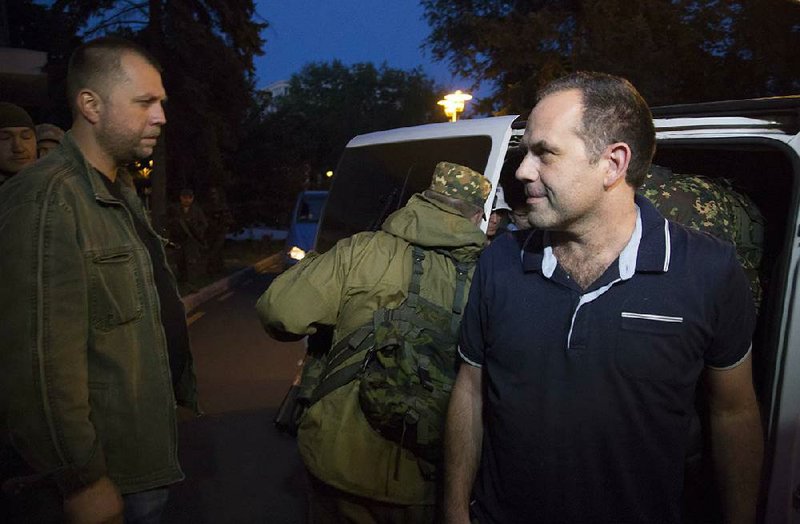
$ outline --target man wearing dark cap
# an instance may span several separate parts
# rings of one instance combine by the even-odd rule
[[[6,421],[11,443],[36,474],[10,479],[3,488],[29,495],[45,484],[56,486],[67,523],[157,523],[168,498],[168,486],[183,479],[177,453],[176,404],[197,409],[185,312],[165,256],[163,246],[134,190],[120,184],[119,170],[130,162],[150,157],[166,120],[163,107],[166,96],[157,62],[142,47],[121,38],[105,37],[82,44],[70,58],[67,79],[67,92],[74,123],[55,150],[0,187],[0,271],[3,281],[0,305],[0,414]],[[24,512],[15,516],[22,522],[39,521]],[[36,149],[31,124],[31,153]]]
[[[6,102],[0,102],[0,185],[24,168],[36,160],[36,138],[33,120],[24,109],[14,104]]]
[[[306,366],[301,386],[310,405],[300,421],[297,444],[311,478],[310,523],[343,522],[432,523],[436,517],[440,458],[423,444],[435,442],[436,433],[443,425],[450,384],[443,395],[434,384],[434,378],[447,369],[455,373],[455,336],[474,264],[485,243],[485,236],[478,227],[491,184],[483,175],[463,166],[444,162],[437,164],[430,188],[412,196],[406,205],[388,217],[378,232],[362,232],[338,242],[328,253],[309,256],[275,280],[260,299],[256,307],[268,334],[282,341],[316,333],[317,326],[333,326],[333,346]],[[398,406],[417,406],[407,411],[408,423],[392,429],[376,420],[376,412],[382,410],[380,395],[393,390],[372,389],[382,380],[379,362],[386,365],[386,377],[391,376],[389,360],[399,356],[375,352],[386,332],[399,326],[390,319],[375,328],[376,318],[397,319],[400,311],[410,330],[423,330],[403,347],[409,358],[428,361],[416,371],[430,379],[431,392],[405,398],[387,398],[386,404],[397,401]],[[422,354],[419,340],[443,339],[452,353],[442,358],[444,366],[432,365],[438,354]],[[417,314],[424,309],[430,312],[444,310],[446,320],[427,330]],[[427,426],[429,401],[441,397],[442,413]]]

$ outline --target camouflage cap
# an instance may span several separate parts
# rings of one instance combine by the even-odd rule
[[[429,189],[453,198],[463,200],[480,208],[484,206],[485,201],[491,191],[491,182],[481,174],[465,166],[447,162],[441,162],[436,165]]]

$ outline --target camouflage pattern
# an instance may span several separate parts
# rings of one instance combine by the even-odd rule
[[[376,312],[372,338],[365,341],[370,347],[361,376],[359,399],[362,410],[367,420],[382,436],[397,443],[432,464],[440,463],[447,406],[457,371],[456,334],[451,332],[452,312],[420,298],[415,308],[407,302],[394,310],[384,310]]]
[[[463,200],[476,206],[482,208],[491,191],[491,184],[488,179],[479,173],[465,166],[447,162],[439,162],[435,168],[431,184],[429,189],[453,198]]]
[[[454,289],[454,303],[460,304],[458,313],[419,296],[425,250],[414,245],[413,269],[407,298],[395,308],[381,308],[373,312],[372,320],[339,341],[333,349],[329,367],[309,399],[312,404],[352,380],[359,380],[358,399],[361,410],[370,426],[384,438],[409,450],[417,457],[422,474],[430,480],[436,476],[436,465],[440,463],[446,412],[459,361],[456,350],[461,308],[466,297],[467,277],[474,263],[457,262]],[[320,379],[314,370],[309,378]]]
[[[734,190],[729,181],[722,179],[714,179],[698,175],[677,174],[659,166],[652,166],[639,192],[653,203],[666,218],[697,230],[710,233],[735,245],[738,259],[746,273],[757,309],[762,299],[762,288],[759,276],[763,253],[764,219],[754,202],[747,196]]]

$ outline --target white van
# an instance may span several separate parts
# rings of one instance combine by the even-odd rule
[[[800,96],[723,102],[653,108],[658,144],[655,163],[677,172],[728,178],[739,191],[748,194],[760,209],[765,219],[762,276],[764,295],[754,341],[754,380],[761,405],[766,436],[762,520],[767,523],[800,522],[800,195]],[[327,251],[337,240],[361,231],[378,229],[386,216],[406,203],[411,194],[426,189],[435,166],[440,160],[458,163],[484,173],[496,188],[501,176],[514,171],[520,157],[513,154],[526,124],[516,115],[396,129],[357,136],[348,144],[340,160],[318,235],[317,250]],[[717,504],[705,498],[700,507],[690,506],[685,517],[688,522],[713,522],[720,519]],[[686,479],[687,486],[709,486],[705,478]],[[486,216],[493,199],[492,195],[487,201]],[[696,475],[707,475],[702,468]]]

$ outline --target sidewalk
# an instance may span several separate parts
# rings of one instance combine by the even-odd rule
[[[271,273],[277,273],[282,271],[282,252],[278,252],[260,260],[252,265],[227,276],[223,277],[215,282],[206,286],[195,292],[181,297],[187,314],[188,315],[199,306],[209,300],[226,292],[240,283],[256,274]]]

